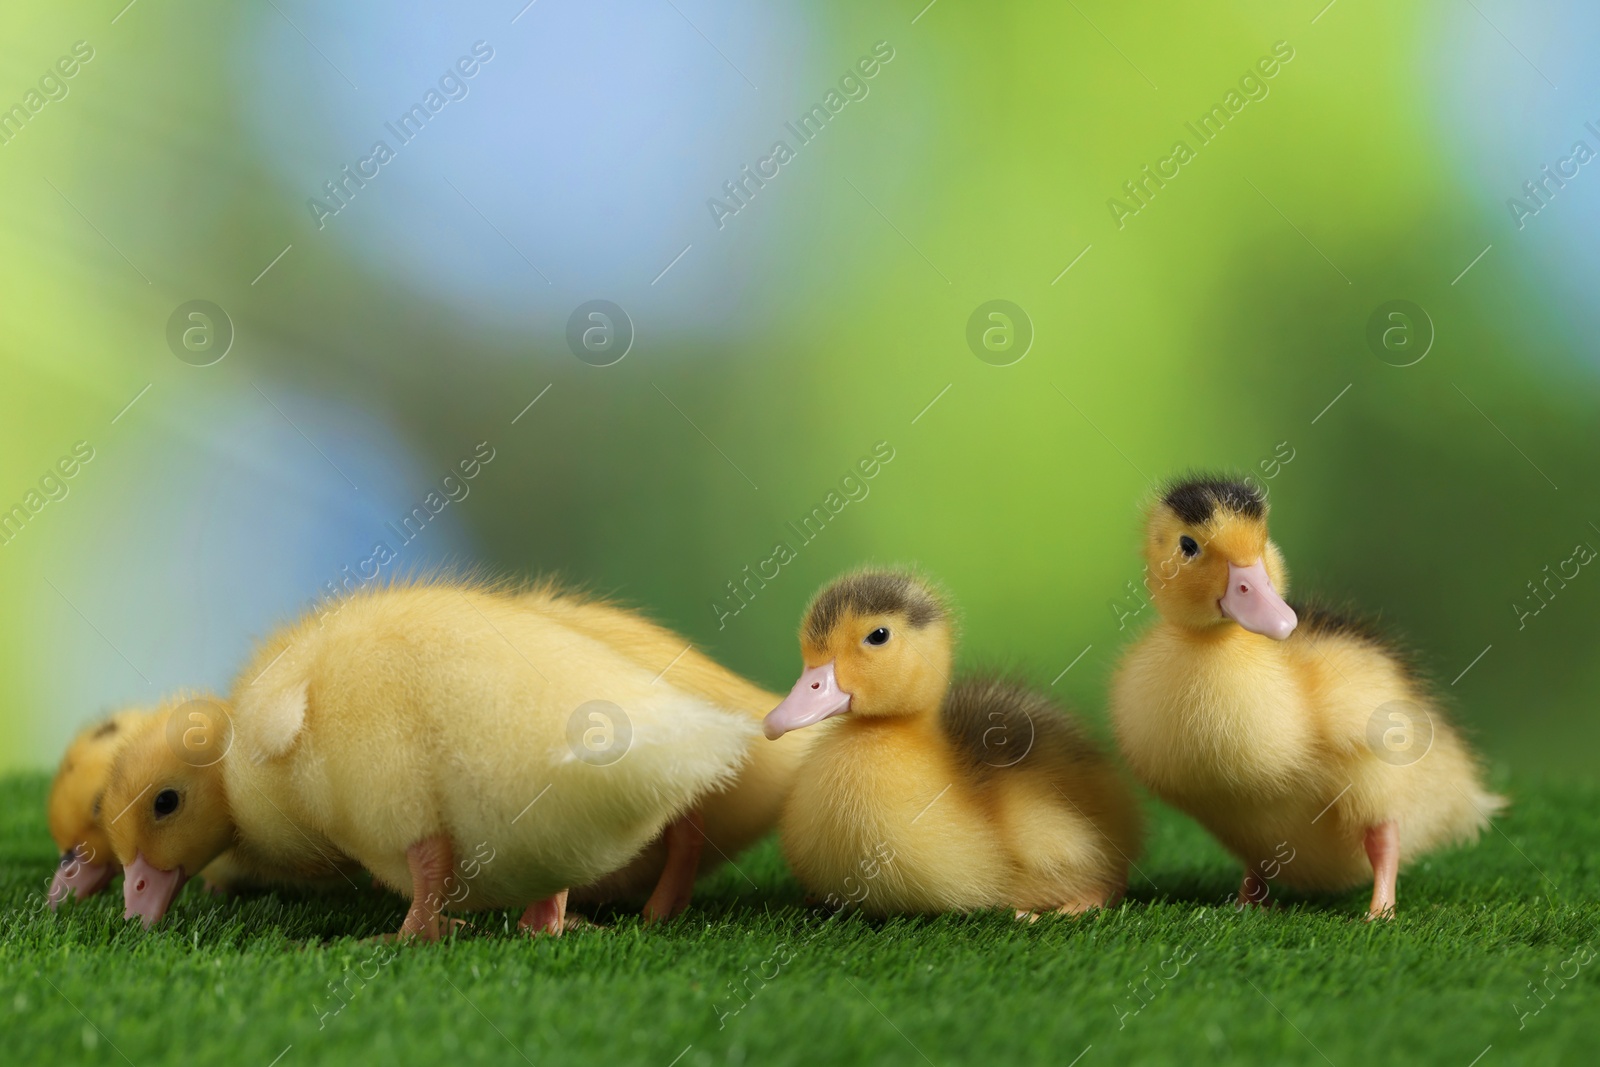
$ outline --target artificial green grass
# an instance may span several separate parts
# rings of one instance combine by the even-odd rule
[[[1240,914],[1227,904],[1238,883],[1234,864],[1189,821],[1153,810],[1153,833],[1126,903],[1108,913],[1023,924],[1001,914],[875,921],[808,908],[770,840],[703,883],[684,918],[650,930],[626,912],[601,915],[608,926],[535,941],[509,934],[515,915],[478,915],[476,933],[437,945],[392,946],[363,939],[399,928],[404,902],[369,890],[213,899],[191,885],[155,931],[121,919],[120,880],[103,896],[50,912],[41,906],[55,857],[42,820],[46,779],[33,776],[0,782],[0,1062],[294,1066],[326,1063],[695,1065],[954,1064],[1335,1064],[1440,1063],[1461,1067],[1592,1062],[1600,1035],[1599,787],[1511,782],[1512,809],[1477,847],[1435,856],[1402,875],[1397,920],[1362,923],[1367,892]],[[330,990],[351,975],[342,1001]]]

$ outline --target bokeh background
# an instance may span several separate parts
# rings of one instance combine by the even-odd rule
[[[240,4],[107,0],[84,5],[8,4],[0,34],[0,107],[23,107],[0,148],[0,510],[22,505],[27,520],[0,545],[0,769],[52,765],[74,728],[109,709],[183,687],[225,687],[253,643],[386,543],[399,550],[385,575],[449,565],[517,575],[551,571],[641,606],[735,669],[785,689],[799,662],[792,631],[816,585],[863,560],[918,562],[950,587],[965,617],[965,662],[1013,665],[1103,722],[1103,690],[1119,651],[1136,627],[1139,511],[1154,483],[1190,467],[1251,471],[1268,486],[1297,590],[1353,600],[1408,637],[1500,772],[1582,775],[1593,767],[1600,575],[1572,561],[1579,545],[1600,547],[1596,438],[1600,162],[1584,165],[1520,228],[1506,201],[1582,142],[1600,152],[1599,11],[1567,2],[1112,4],[597,2],[550,0],[396,7],[371,0],[263,0]],[[634,337],[625,358],[607,367],[577,358],[566,339],[573,310],[598,298],[624,308]],[[974,309],[997,298],[1021,308],[1032,343],[979,359],[966,339]],[[199,299],[226,313],[232,344],[178,358],[167,337],[175,311]],[[391,530],[485,441],[494,459],[407,545]],[[493,52],[406,144],[387,129],[478,44]],[[1203,148],[1189,129],[1277,47],[1293,55]],[[876,48],[893,55],[807,144],[788,130]],[[1107,202],[1183,139],[1196,156],[1119,227]],[[893,455],[809,544],[789,530],[877,448]],[[722,225],[707,202],[781,140],[794,155]],[[394,155],[322,225],[308,203],[381,140]],[[1368,343],[1369,320],[1394,299],[1420,306],[1386,349]],[[741,605],[729,592],[782,541],[797,554]],[[70,479],[44,481],[74,447],[93,452]],[[93,56],[41,86],[74,47]]]

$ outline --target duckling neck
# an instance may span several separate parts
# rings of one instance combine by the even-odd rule
[[[894,713],[869,715],[848,715],[843,717],[842,728],[859,737],[874,737],[886,739],[899,736],[908,737],[918,737],[937,731],[939,717],[930,709],[910,709]]]
[[[1278,646],[1282,643],[1247,630],[1235,623],[1228,622],[1202,629],[1167,623],[1177,637],[1198,651],[1227,654],[1247,649],[1263,649]]]

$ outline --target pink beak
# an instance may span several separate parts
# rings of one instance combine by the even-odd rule
[[[804,671],[788,696],[764,718],[764,733],[769,739],[776,740],[786,732],[806,727],[849,710],[852,696],[839,690],[833,664],[831,660],[827,664]]]
[[[1221,613],[1247,630],[1279,641],[1287,639],[1297,626],[1298,620],[1294,611],[1276,592],[1262,562],[1259,558],[1254,564],[1245,568],[1229,562],[1229,578],[1227,592],[1218,602]]]
[[[181,866],[173,870],[165,871],[155,868],[138,852],[133,862],[126,867],[124,885],[125,919],[139,916],[147,929],[163,918],[171,902],[186,881],[186,876]]]
[[[113,875],[113,869],[109,864],[90,863],[79,860],[75,848],[63,855],[61,864],[57,868],[47,895],[47,903],[52,910],[70,896],[75,895],[79,899],[85,899],[98,893],[106,887]]]

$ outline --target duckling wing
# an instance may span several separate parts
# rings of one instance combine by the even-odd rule
[[[307,681],[303,678],[291,678],[279,683],[249,689],[240,701],[234,717],[234,743],[245,757],[257,762],[280,758],[289,752],[305,725],[309,702]]]

